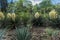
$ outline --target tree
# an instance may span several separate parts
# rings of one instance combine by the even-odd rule
[[[54,5],[53,6],[51,0],[44,0],[38,5],[40,5],[41,11],[45,12],[43,13],[48,13],[49,11],[53,9]]]
[[[19,0],[16,4],[16,9],[15,11],[16,13],[19,12],[17,13],[22,12],[31,12],[32,8],[32,3],[30,1],[24,0]]]
[[[55,5],[55,9],[60,15],[60,3],[58,4]]]
[[[13,0],[10,1],[12,2],[8,3],[7,12],[13,13],[15,9],[15,5],[13,1]]]
[[[2,12],[6,12],[7,10],[8,3],[7,0],[0,0],[1,6],[1,10]]]

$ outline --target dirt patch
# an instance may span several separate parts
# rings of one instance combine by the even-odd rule
[[[31,31],[32,33],[32,40],[60,40],[60,35],[59,37],[60,33],[58,35],[54,36],[50,36],[46,33],[45,29],[47,28],[41,27],[33,27]]]

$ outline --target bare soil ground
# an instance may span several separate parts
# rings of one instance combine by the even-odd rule
[[[30,40],[60,40],[60,32],[58,35],[54,36],[49,36],[45,31],[46,28],[42,27],[33,27],[31,31],[32,33],[32,39]]]

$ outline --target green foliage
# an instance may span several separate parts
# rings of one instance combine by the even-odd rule
[[[54,26],[54,28],[58,26],[59,28],[60,24],[59,26],[60,22],[59,20],[60,20],[58,13],[54,10],[52,10],[49,14],[49,19],[51,26]]]
[[[31,36],[31,35],[27,28],[19,28],[21,29],[17,28],[16,29],[17,40],[30,40]]]
[[[50,20],[51,27],[52,25],[54,29],[55,28],[57,27],[60,28],[60,24],[59,26],[60,22],[60,19],[58,18],[54,20]]]
[[[30,13],[32,9],[32,3],[30,1],[24,0],[18,0],[18,2],[16,2],[15,6],[16,4],[15,9],[16,7],[15,12],[16,14],[17,12],[17,14],[21,12],[29,12]]]
[[[49,11],[53,9],[54,5],[52,4],[51,0],[41,0],[43,1],[39,4],[40,6],[40,8],[42,13],[49,13]]]
[[[20,16],[21,20],[27,21],[29,19],[30,15],[29,13],[23,13],[25,12],[21,13],[20,12]]]
[[[51,36],[53,32],[53,29],[46,28],[45,30],[49,36]]]
[[[46,28],[45,30],[48,35],[51,36],[57,36],[59,34],[59,30],[55,29],[57,30],[50,28]]]
[[[2,40],[3,37],[10,28],[10,25],[6,26],[4,27],[6,28],[0,28],[0,40]]]
[[[44,27],[51,25],[48,23],[50,23],[49,19],[49,15],[45,13],[46,14],[42,14],[42,18],[43,26],[46,26]]]
[[[29,13],[25,13],[23,12],[19,14],[20,18],[20,19],[25,26],[26,26],[31,17],[31,14]]]
[[[13,3],[12,2],[8,4],[7,11],[8,13],[13,13],[13,12],[16,13],[17,16],[16,19],[13,22],[12,19],[8,19],[6,18],[3,20],[3,26],[5,24],[5,25],[14,25],[14,26],[19,26],[19,25],[23,24],[24,26],[27,26],[27,24],[30,22],[31,23],[31,20],[32,20],[32,23],[33,25],[42,25],[45,24],[44,26],[48,24],[49,25],[49,22],[50,22],[51,25],[53,25],[53,26],[59,26],[60,23],[60,21],[59,21],[60,19],[59,18],[54,20],[51,20],[49,19],[49,15],[48,14],[52,9],[55,9],[59,13],[59,5],[54,5],[52,4],[51,0],[42,0],[42,2],[33,6],[33,7],[32,2],[27,0],[19,0]],[[39,16],[36,16],[39,17],[37,20],[34,16],[34,13],[36,13],[36,12],[40,12],[42,15],[40,18]],[[48,21],[50,21],[48,22]],[[6,13],[5,13],[6,14]],[[54,14],[53,14],[54,15]],[[14,19],[14,18],[13,19]]]

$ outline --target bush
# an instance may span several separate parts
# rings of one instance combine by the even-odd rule
[[[52,25],[54,29],[55,28],[57,28],[55,27],[60,28],[60,19],[58,18],[54,20],[50,20],[51,27]]]
[[[42,14],[42,18],[43,26],[46,26],[44,27],[49,26],[49,20],[48,20],[49,18],[48,14],[44,13],[46,14]]]
[[[31,17],[31,14],[22,12],[22,13],[19,14],[21,22],[23,23],[26,28],[27,24]]]
[[[10,25],[11,26],[10,29],[13,25],[14,27],[15,25],[16,14],[14,13],[10,14],[12,13],[9,13],[5,15],[1,12],[0,14],[2,15],[0,17],[1,21],[0,19],[1,24],[0,24],[2,28],[6,28],[5,27]]]

